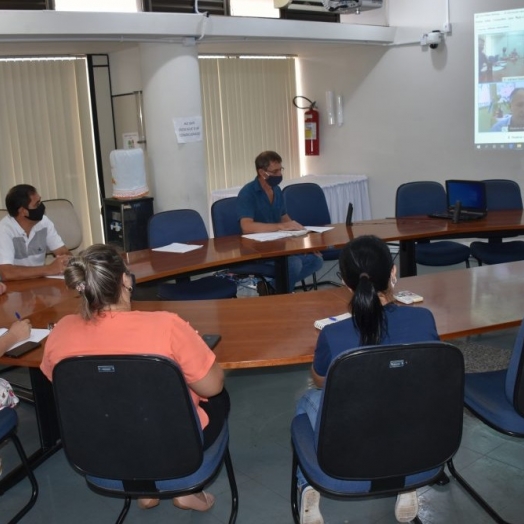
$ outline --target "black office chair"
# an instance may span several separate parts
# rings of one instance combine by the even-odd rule
[[[211,207],[211,218],[215,237],[219,237],[235,235],[242,235],[236,207],[237,197],[228,197],[214,202]],[[275,267],[271,265],[259,262],[248,262],[233,265],[228,269],[234,274],[241,279],[251,275],[258,279],[264,291],[264,294],[268,294],[272,291],[266,279],[275,279]]]
[[[524,438],[524,321],[521,325],[515,341],[510,361],[507,369],[495,371],[476,373],[468,373],[465,377],[465,397],[464,402],[467,408],[482,421],[497,431],[515,437]],[[503,524],[508,524],[486,501],[475,492],[462,476],[455,472],[454,475],[467,491],[471,493],[496,522]]]
[[[344,353],[334,360],[327,375],[316,429],[312,427],[307,414],[295,415],[291,427],[293,455],[291,498],[292,513],[295,523],[299,524],[299,514],[296,471],[300,467],[309,484],[321,493],[343,498],[374,496],[378,494],[395,494],[438,482],[444,483],[449,481],[444,473],[445,463],[450,464],[461,442],[463,414],[464,361],[460,350],[452,345],[439,342],[428,343],[365,347]],[[413,522],[421,523],[417,516]]]
[[[148,243],[150,248],[158,248],[174,243],[198,243],[198,241],[207,240],[208,236],[206,228],[202,218],[197,211],[190,209],[181,209],[161,212],[154,215],[150,218],[148,225]],[[186,278],[176,279],[176,283],[159,283],[157,289],[157,293],[160,298],[168,300],[197,300],[231,298],[235,298],[237,291],[236,283],[226,278],[211,276],[207,276],[193,280]]]
[[[488,235],[488,242],[482,242],[476,241],[471,243],[470,247],[472,256],[478,261],[479,265],[486,264],[493,264],[524,260],[524,241],[519,241],[503,242],[503,237],[495,234]],[[483,180],[486,187],[487,207],[488,211],[507,210],[523,210],[523,205],[520,187],[515,181],[504,179]]]
[[[124,498],[124,506],[116,522],[122,524],[129,509],[131,499],[139,497],[168,498],[198,492],[211,482],[225,463],[232,499],[229,523],[235,523],[238,507],[238,493],[228,445],[229,434],[227,424],[211,447],[204,451],[202,447],[202,432],[189,391],[181,371],[173,361],[153,355],[79,356],[66,359],[56,365],[53,372],[53,383],[63,447],[67,458],[73,469],[85,477],[88,487],[99,494]]]
[[[30,499],[24,507],[14,516],[8,521],[8,524],[14,524],[20,521],[25,514],[33,507],[37,499],[38,493],[38,484],[31,468],[28,463],[27,457],[20,441],[16,434],[18,417],[14,408],[6,407],[0,410],[0,446],[10,440],[14,445],[21,460],[23,467],[32,486],[32,491]],[[2,518],[8,518],[5,514],[5,508],[2,511]]]
[[[318,184],[312,183],[302,183],[290,185],[285,187],[282,192],[286,209],[289,216],[294,220],[305,226],[325,226],[332,223],[324,192]],[[324,261],[338,261],[340,254],[340,249],[334,248],[329,248],[320,252]],[[313,276],[313,286],[315,290],[320,285],[326,285],[341,286],[341,282],[327,281],[317,282],[316,273]]]
[[[442,212],[446,210],[447,204],[445,189],[440,183],[432,181],[417,181],[403,184],[398,187],[396,194],[396,203],[395,216],[398,218]],[[415,250],[416,263],[427,266],[444,266],[464,263],[469,268],[470,249],[466,246],[457,242],[447,241],[421,241],[416,243]]]

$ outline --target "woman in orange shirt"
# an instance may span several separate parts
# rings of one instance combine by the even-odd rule
[[[99,244],[90,247],[77,256],[71,258],[64,273],[66,285],[81,294],[81,314],[64,316],[55,326],[46,343],[41,369],[51,381],[54,366],[62,359],[76,355],[103,354],[143,354],[148,350],[171,359],[177,363],[185,377],[203,430],[204,449],[208,448],[218,436],[229,412],[229,397],[223,386],[224,380],[223,370],[215,360],[215,356],[195,330],[176,314],[162,311],[148,312],[131,310],[132,276],[117,250],[111,246]],[[214,496],[205,492],[174,498],[172,503],[179,508],[206,511],[214,505]],[[138,502],[140,508],[147,509],[158,505],[159,500],[141,498]]]

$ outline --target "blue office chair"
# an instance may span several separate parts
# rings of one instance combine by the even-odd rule
[[[37,499],[38,493],[38,484],[31,468],[28,463],[27,457],[20,441],[16,434],[18,417],[14,408],[6,407],[0,410],[0,447],[10,439],[14,445],[21,460],[23,467],[32,486],[32,491],[30,499],[26,505],[13,517],[8,522],[8,524],[14,524],[20,521],[25,514],[33,507]],[[2,511],[2,516],[6,519],[5,511],[5,507]]]
[[[466,406],[472,413],[489,426],[502,433],[524,439],[524,321],[521,325],[515,341],[511,358],[507,369],[495,371],[476,373],[468,373],[465,377],[465,395],[464,402]],[[501,524],[506,524],[505,520],[489,506],[485,500],[476,494],[476,499],[495,521]],[[452,473],[468,492],[472,493],[472,488],[460,475]]]
[[[236,207],[237,197],[228,197],[214,202],[211,207],[211,218],[215,237],[219,237],[235,235],[242,235]],[[265,294],[270,294],[270,288],[267,279],[275,279],[275,270],[274,266],[258,262],[238,263],[228,269],[240,278],[252,275],[260,280],[264,289]]]
[[[208,236],[205,225],[200,215],[197,211],[189,209],[181,209],[157,213],[150,218],[148,226],[148,240],[150,249],[165,246],[175,242],[180,243],[198,243],[198,241],[207,240]],[[231,298],[236,297],[237,290],[236,283],[226,278],[207,276],[194,280],[186,279],[176,279],[176,283],[160,283],[157,288],[157,293],[160,298],[168,300],[197,300]]]
[[[296,471],[299,466],[310,485],[321,493],[343,498],[374,496],[380,494],[393,495],[437,482],[447,483],[444,467],[457,451],[461,442],[463,411],[464,361],[459,349],[449,344],[438,342],[366,347],[343,353],[333,361],[327,374],[316,428],[312,427],[307,414],[294,416],[291,429],[293,454],[291,498],[292,513],[295,523],[299,524],[299,514]],[[414,522],[421,523],[417,516]]]
[[[116,522],[120,524],[124,521],[132,498],[170,498],[200,491],[214,479],[224,463],[226,468],[232,500],[229,524],[235,523],[238,507],[238,493],[228,445],[229,436],[227,422],[216,440],[206,451],[202,446],[202,430],[184,377],[178,366],[172,361],[156,355],[116,355],[112,356],[76,356],[60,361],[53,370],[53,385],[64,452],[73,469],[84,476],[89,488],[99,494],[124,498],[124,505]]]
[[[403,184],[398,187],[396,194],[396,207],[395,214],[397,218],[428,214],[445,211],[447,206],[447,200],[444,187],[440,183],[431,181],[418,181]],[[470,249],[465,245],[452,241],[425,241],[416,243],[415,250],[416,263],[427,266],[444,266],[464,263],[469,268]]]
[[[286,186],[283,190],[283,196],[286,209],[289,216],[294,220],[305,226],[325,226],[332,223],[324,192],[318,184],[312,183],[302,183]],[[324,261],[338,261],[340,254],[340,249],[334,248],[330,248],[320,252]],[[320,285],[330,284],[336,286],[341,286],[341,282],[327,281],[317,282],[315,273],[313,276],[313,286],[315,289]]]
[[[471,243],[470,247],[472,256],[477,259],[479,265],[486,264],[493,264],[524,260],[524,242],[520,241],[502,242],[503,237],[492,234],[488,236],[488,242],[482,242],[476,241]],[[487,207],[488,211],[505,210],[523,210],[523,205],[520,187],[514,180],[503,179],[484,180],[486,187]],[[504,235],[505,237],[518,235]]]

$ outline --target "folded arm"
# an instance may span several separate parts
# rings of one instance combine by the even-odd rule
[[[62,274],[69,260],[70,256],[69,250],[64,246],[58,249],[54,253],[56,256],[52,263],[41,266],[19,266],[12,264],[0,264],[0,273],[2,280],[6,281],[15,280],[20,280],[43,277]]]

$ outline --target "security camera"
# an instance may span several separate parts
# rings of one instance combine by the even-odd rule
[[[437,49],[439,44],[443,41],[443,34],[440,30],[435,30],[425,35],[425,39],[427,46],[428,44],[431,49]]]

